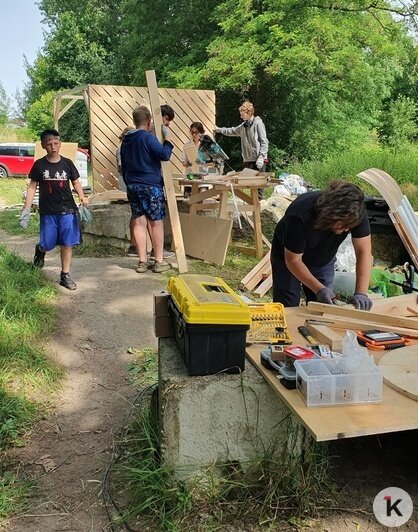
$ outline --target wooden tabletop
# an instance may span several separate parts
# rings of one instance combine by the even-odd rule
[[[277,374],[261,365],[260,358],[260,351],[266,346],[254,345],[247,348],[247,357],[264,377],[271,387],[275,390],[297,418],[307,429],[317,441],[326,441],[361,436],[409,430],[418,428],[418,402],[403,395],[383,383],[383,402],[379,404],[326,407],[307,407],[300,393],[296,390],[288,390],[281,384]],[[305,346],[307,341],[297,332],[297,327],[304,324],[303,318],[296,316],[300,308],[286,308],[285,313],[290,334],[294,344]]]

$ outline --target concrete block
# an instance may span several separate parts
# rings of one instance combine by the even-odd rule
[[[245,464],[266,456],[269,452],[273,456],[289,450],[289,410],[254,367],[247,360],[245,371],[239,375],[222,374],[199,377],[189,377],[174,340],[169,338],[159,338],[159,407],[163,461],[168,467],[173,468],[178,479],[183,479],[198,475],[199,470],[207,466],[237,461],[245,468]],[[296,452],[294,443],[298,439],[292,438],[292,453]]]
[[[131,216],[131,211],[128,203],[119,204],[115,203],[108,204],[93,204],[89,206],[93,217],[92,223],[85,225],[83,233],[93,235],[119,239],[124,241],[125,246],[130,237],[129,224]]]

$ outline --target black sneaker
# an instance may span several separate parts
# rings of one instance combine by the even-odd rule
[[[43,268],[45,260],[45,256],[46,252],[40,250],[40,248],[39,244],[36,244],[35,249],[35,253],[33,261],[34,266],[39,268]]]
[[[135,246],[131,245],[130,245],[128,250],[127,252],[127,256],[132,257],[138,257],[138,254]]]
[[[77,284],[70,278],[69,273],[61,273],[60,281],[60,285],[70,290],[76,290],[77,288]]]

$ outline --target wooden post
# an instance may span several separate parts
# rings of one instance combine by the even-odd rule
[[[258,189],[251,187],[251,198],[253,202],[254,208],[253,217],[254,215],[254,235],[255,239],[256,255],[259,259],[263,257],[262,228],[261,225],[260,202],[258,196]]]
[[[178,210],[177,205],[176,198],[171,169],[168,162],[161,162],[167,204],[170,218],[174,247],[176,255],[179,273],[186,273],[188,270]],[[148,70],[146,76],[150,104],[154,122],[155,133],[158,139],[162,142],[162,121],[156,76],[154,70]]]

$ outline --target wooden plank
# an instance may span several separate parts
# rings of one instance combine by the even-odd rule
[[[189,197],[188,201],[190,205],[195,203],[199,203],[206,199],[213,198],[220,195],[219,191],[216,190],[212,188],[207,190],[206,190],[193,195]],[[190,185],[192,184],[191,182]]]
[[[350,306],[328,305],[328,304],[313,302],[308,302],[308,311],[311,310],[325,313],[331,315],[340,316],[362,321],[366,323],[368,322],[372,322],[376,324],[380,323],[384,324],[413,329],[418,329],[418,319],[413,318],[385,315],[387,314],[378,314],[372,311],[364,311],[355,309]]]
[[[271,249],[271,242],[266,238],[264,234],[262,234],[262,240],[265,245],[270,249]],[[253,230],[254,230],[254,225],[252,221],[248,215],[246,215],[245,218],[248,223]]]
[[[262,272],[271,270],[270,259],[270,250],[263,258],[241,281],[241,285],[250,290],[256,286],[260,282],[262,278]],[[248,283],[250,283],[254,278],[258,278],[252,288],[248,288]]]
[[[262,229],[261,223],[260,208],[260,204],[258,196],[258,189],[251,189],[251,197],[253,202],[254,208],[253,216],[254,220],[254,235],[255,241],[256,253],[259,258],[263,257]]]
[[[374,300],[372,309],[374,313],[375,312],[389,314],[407,315],[408,311],[408,307],[412,307],[418,304],[418,296],[415,292],[415,294],[409,294]]]
[[[322,324],[335,329],[353,330],[355,331],[377,329],[382,331],[393,332],[405,337],[414,338],[418,338],[418,334],[417,330],[404,327],[399,327],[380,323],[368,322],[352,319],[354,318],[347,318],[324,314],[325,315],[310,314],[306,312],[298,312],[298,316],[309,320],[315,324]]]
[[[220,265],[224,264],[228,247],[232,226],[232,220],[225,220],[220,218],[192,215],[184,213],[179,213],[185,249],[187,255]]]
[[[316,325],[306,322],[306,326],[310,334],[317,340],[322,344],[328,344],[332,351],[341,352],[342,348],[342,336],[328,327],[324,325]]]
[[[272,287],[273,283],[273,279],[272,275],[269,275],[265,280],[261,282],[261,283],[253,292],[253,294],[259,297],[263,297]]]
[[[166,161],[161,164],[167,203],[173,238],[174,248],[176,255],[179,273],[184,273],[188,271],[187,260],[185,254],[183,239],[178,210],[171,169]],[[153,116],[156,135],[159,140],[163,141],[161,130],[162,122],[155,71],[149,69],[146,73],[150,104]]]

